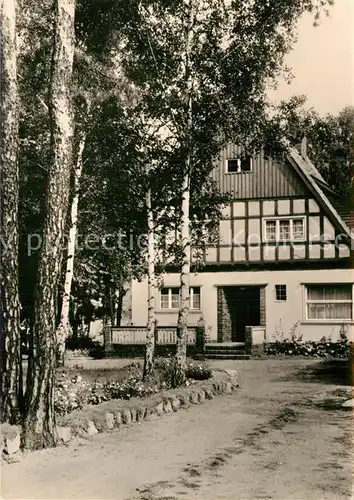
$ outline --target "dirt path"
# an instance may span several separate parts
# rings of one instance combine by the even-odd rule
[[[186,499],[210,500],[277,499],[281,500],[340,499],[351,498],[352,488],[351,463],[352,413],[315,404],[317,400],[323,401],[336,389],[335,385],[296,375],[299,370],[315,366],[308,360],[268,361],[224,362],[216,365],[240,370],[241,390],[230,396],[222,396],[195,407],[169,415],[152,423],[146,422],[96,437],[91,441],[72,443],[69,447],[38,452],[27,456],[18,463],[4,466],[2,472],[2,498],[7,499],[64,499],[167,500]]]

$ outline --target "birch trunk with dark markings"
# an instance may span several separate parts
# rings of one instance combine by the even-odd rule
[[[85,146],[85,135],[82,135],[79,144],[76,163],[76,167],[74,173],[74,193],[71,207],[70,220],[70,226],[68,239],[66,268],[64,288],[64,293],[62,299],[60,321],[57,331],[57,356],[59,365],[64,365],[65,345],[65,340],[72,335],[72,331],[69,318],[71,289],[74,273],[74,261],[75,257],[78,217],[79,196],[80,190],[80,183],[83,167],[83,154]]]
[[[176,387],[185,384],[187,338],[190,301],[189,291],[190,285],[191,252],[190,237],[190,218],[189,214],[190,206],[190,178],[192,166],[192,145],[191,141],[192,137],[193,116],[192,107],[192,79],[190,62],[193,38],[193,28],[195,12],[194,0],[189,0],[189,14],[185,55],[185,72],[186,82],[185,99],[187,115],[186,132],[186,154],[184,166],[184,175],[182,189],[181,219],[180,226],[180,234],[182,249],[182,259],[180,275],[180,306],[178,314],[176,352],[174,365],[173,384]]]
[[[11,423],[18,423],[20,419],[20,405],[22,397],[22,380],[19,285],[18,268],[19,235],[18,224],[19,182],[18,151],[19,104],[18,99],[17,72],[16,25],[16,0],[0,0],[0,141],[0,180],[1,198],[0,215],[1,289],[1,323],[0,327],[1,343],[1,370],[2,374],[1,387],[2,398],[1,405],[1,420],[5,420]]]
[[[52,156],[48,174],[46,198],[46,214],[43,238],[38,268],[38,278],[36,290],[35,315],[32,358],[29,367],[30,373],[27,391],[27,413],[24,425],[23,445],[28,448],[35,449],[56,445],[58,439],[55,425],[54,402],[54,390],[56,359],[56,330],[55,317],[57,293],[63,252],[64,229],[69,200],[70,176],[72,165],[72,151],[73,129],[70,92],[75,38],[74,32],[75,0],[54,0],[54,14],[53,47],[50,84],[50,106],[51,150]]]
[[[143,377],[145,379],[149,377],[153,370],[154,362],[155,338],[155,325],[156,321],[155,306],[155,243],[154,220],[151,195],[151,187],[149,186],[146,196],[147,217],[148,227],[148,308],[147,329],[146,338],[145,357]]]

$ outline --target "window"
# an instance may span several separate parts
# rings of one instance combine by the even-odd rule
[[[293,235],[292,235],[294,240],[300,240],[300,241],[304,239],[304,219],[294,219],[292,222],[292,227]]]
[[[306,286],[306,318],[310,320],[353,320],[353,309],[352,284],[342,284],[340,285],[310,285]]]
[[[303,241],[305,237],[304,218],[280,218],[276,219],[265,219],[265,237],[266,241]]]
[[[194,310],[200,310],[201,308],[201,302],[200,287],[194,287],[190,288],[190,308]]]
[[[287,289],[286,285],[275,285],[276,296],[276,300],[279,301],[286,301],[287,299]]]
[[[160,309],[178,309],[180,306],[180,288],[176,287],[171,287],[169,288],[162,288],[160,294]],[[190,287],[190,309],[195,310],[200,310],[201,306],[201,298],[200,287]]]
[[[227,159],[226,162],[226,172],[229,173],[236,173],[251,172],[252,170],[252,158],[249,156],[245,156],[241,157],[232,159]]]
[[[277,237],[277,227],[276,220],[267,220],[266,223],[266,240],[269,241],[276,241]]]
[[[279,220],[279,240],[286,241],[290,240],[291,238],[291,233],[290,220],[288,219],[281,219],[283,220]]]

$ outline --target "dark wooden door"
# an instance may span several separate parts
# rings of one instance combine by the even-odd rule
[[[246,287],[230,287],[227,291],[227,300],[231,317],[232,333],[232,342],[245,342],[245,330],[246,326],[258,326],[260,323],[260,288],[258,287],[244,286]]]

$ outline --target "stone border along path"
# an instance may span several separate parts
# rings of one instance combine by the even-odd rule
[[[109,431],[122,425],[138,422],[143,420],[152,421],[162,416],[182,409],[186,409],[192,404],[199,404],[220,394],[230,394],[239,387],[239,380],[237,370],[213,370],[213,374],[210,379],[198,382],[194,385],[163,392],[144,399],[134,398],[127,400],[111,400],[95,406],[87,405],[83,410],[75,411],[63,417],[57,419],[58,425],[57,429],[59,438],[62,444],[67,444],[75,436],[89,438],[99,433]],[[2,429],[1,450],[6,455],[12,455],[18,452],[20,448],[20,427],[4,425]]]

